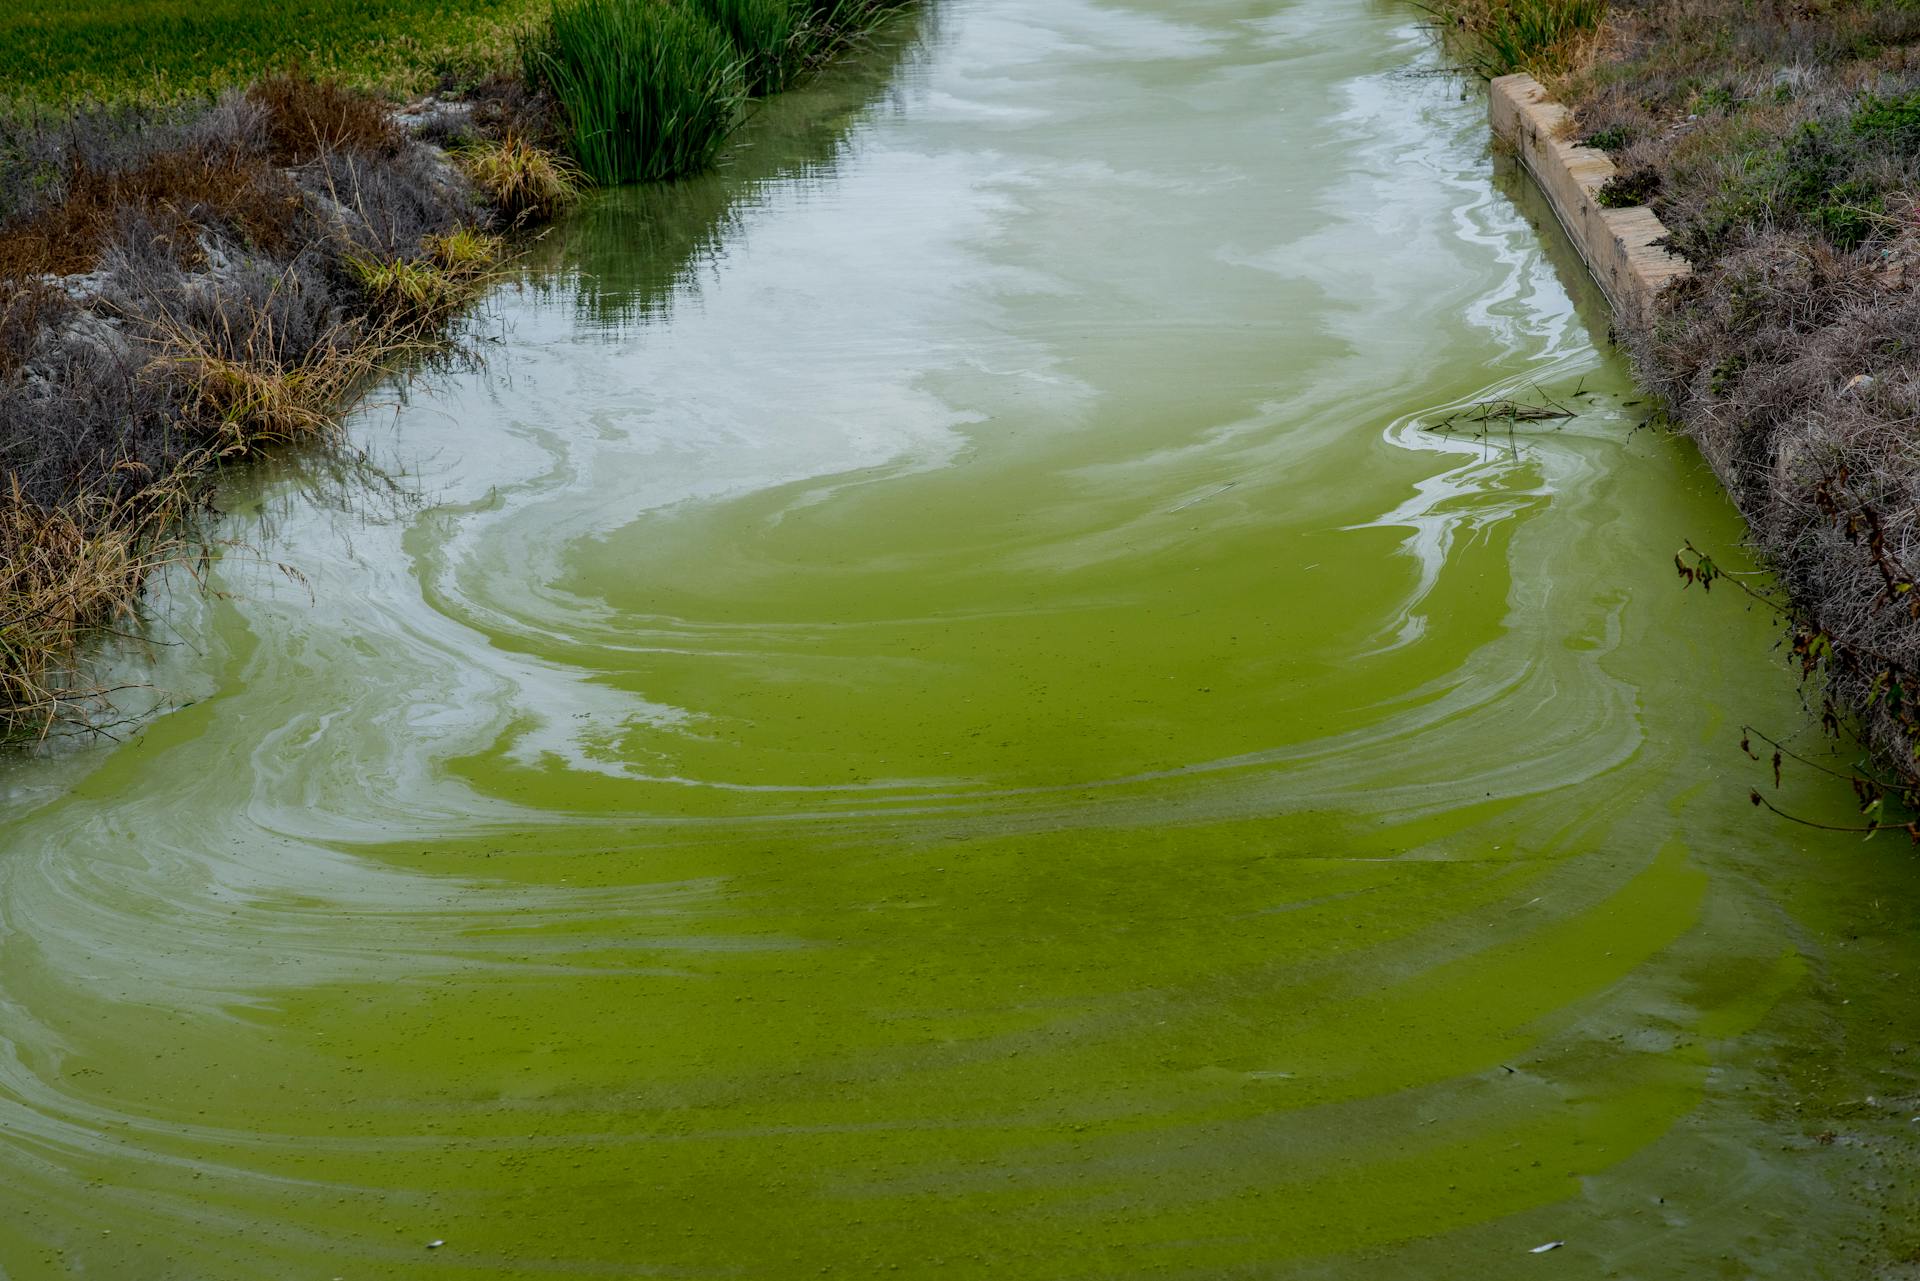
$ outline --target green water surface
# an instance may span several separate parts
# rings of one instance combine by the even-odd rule
[[[1857,1278],[1911,1276],[1920,1116],[1920,872],[1906,845],[1785,825],[1747,803],[1772,775],[1736,747],[1746,722],[1820,752],[1765,616],[1677,585],[1673,549],[1737,545],[1741,528],[1691,451],[1651,428],[1591,301],[1519,186],[1494,175],[1478,92],[1441,76],[1416,9],[1382,0],[943,0],[891,30],[868,55],[764,109],[715,177],[605,195],[551,235],[474,324],[484,364],[395,387],[356,418],[361,463],[303,461],[232,487],[218,597],[163,592],[150,675],[182,706],[113,742],[66,744],[0,772],[0,1273],[11,1278],[646,1277]],[[1577,416],[1491,432],[1431,430],[1457,407],[1498,396],[1565,402]],[[1790,768],[1777,803],[1823,822],[1849,822],[1846,787]]]

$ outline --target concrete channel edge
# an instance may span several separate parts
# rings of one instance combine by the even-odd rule
[[[1597,193],[1617,171],[1607,153],[1569,140],[1571,112],[1548,97],[1546,90],[1530,75],[1522,73],[1495,78],[1489,86],[1490,116],[1495,135],[1513,146],[1522,164],[1546,196],[1576,248],[1618,315],[1646,315],[1660,290],[1691,272],[1690,264],[1658,244],[1668,233],[1663,223],[1647,207],[1603,208]]]

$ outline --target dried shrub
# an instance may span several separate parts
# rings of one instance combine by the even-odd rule
[[[469,186],[455,167],[420,147],[410,147],[395,155],[348,151],[326,152],[300,172],[299,182],[341,256],[389,261],[425,257],[428,237],[447,235],[477,212]]]
[[[0,730],[44,734],[60,721],[95,708],[106,692],[73,670],[74,638],[129,617],[140,587],[153,572],[181,558],[185,548],[173,534],[179,505],[191,500],[179,483],[147,486],[137,502],[113,494],[91,494],[49,508],[32,501],[15,482],[0,494]]]
[[[271,253],[286,252],[296,240],[301,207],[300,195],[291,180],[263,159],[227,149],[208,151],[177,150],[160,153],[127,170],[95,169],[76,162],[65,177],[61,202],[35,216],[0,230],[0,278],[84,273],[94,268],[124,209],[138,209],[150,220],[156,233],[180,250],[194,250],[203,231],[212,230],[241,245]]]
[[[59,322],[66,310],[64,296],[39,279],[28,279],[0,285],[0,383],[21,369],[32,356],[50,327]]]
[[[1696,274],[1666,294],[1656,314],[1621,326],[1641,377],[1699,444],[1732,493],[1797,612],[1793,644],[1808,672],[1825,674],[1834,712],[1852,712],[1907,784],[1920,784],[1920,612],[1912,586],[1920,569],[1920,218],[1912,194],[1920,191],[1920,7],[1776,0],[1613,0],[1593,62],[1561,84],[1583,136],[1608,143],[1623,177],[1649,198]]]
[[[247,97],[266,111],[267,143],[274,162],[284,166],[302,165],[333,151],[352,151],[391,156],[399,152],[405,139],[378,98],[334,81],[313,79],[303,68],[296,68],[258,80],[248,91]]]

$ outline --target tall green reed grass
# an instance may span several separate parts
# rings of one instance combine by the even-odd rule
[[[602,185],[678,177],[705,168],[739,119],[746,98],[779,91],[805,70],[827,59],[912,0],[554,0],[544,23],[522,37],[521,57],[528,81],[551,90],[563,113],[569,145],[583,174]]]
[[[912,0],[789,0],[803,26],[805,43],[809,53],[817,58],[827,56],[867,31],[892,14],[906,7]]]
[[[775,92],[784,87],[801,66],[810,29],[801,6],[790,0],[688,0],[692,7],[730,37],[743,64],[743,73],[748,92],[755,96]]]
[[[523,62],[529,78],[549,86],[564,113],[569,143],[583,172],[601,186],[673,178],[704,169],[739,120],[747,89],[742,58],[729,36],[699,12],[669,0],[555,0],[546,25],[522,45]]]

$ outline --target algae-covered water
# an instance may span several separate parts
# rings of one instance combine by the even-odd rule
[[[155,677],[187,705],[128,733],[9,764],[0,852],[0,1272],[11,1278],[724,1277],[1794,1278],[1890,1276],[1914,1247],[1920,872],[1906,845],[1790,826],[1748,804],[1772,773],[1736,746],[1748,721],[1818,753],[1768,618],[1674,580],[1674,548],[1736,544],[1740,527],[1690,451],[1653,429],[1578,282],[1488,159],[1480,96],[1446,78],[1408,6],[1307,0],[945,0],[891,31],[870,54],[763,110],[717,177],[603,197],[553,234],[475,325],[485,364],[396,387],[355,421],[367,461],[343,474],[311,459],[230,489],[217,597],[162,596]],[[1568,419],[1435,432],[1452,408],[1499,396],[1568,404]],[[1847,789],[1790,766],[1779,805],[1845,824]]]

